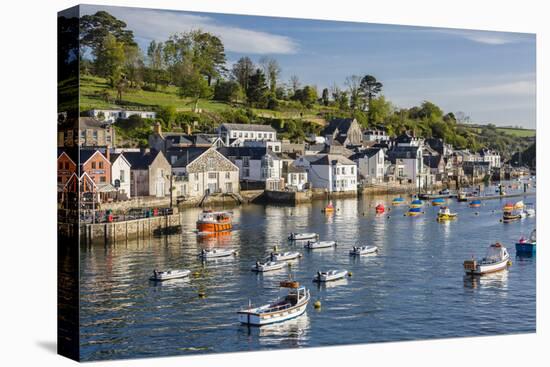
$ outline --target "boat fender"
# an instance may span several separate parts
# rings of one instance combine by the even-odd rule
[[[316,309],[320,309],[321,307],[321,303],[318,299],[316,302],[315,300],[314,306]]]
[[[195,277],[199,277],[200,276],[200,272],[196,271],[194,272],[193,273],[194,278]]]
[[[513,261],[509,260],[508,259],[507,266],[512,266],[512,262]]]
[[[350,271],[349,273],[348,271],[348,275],[347,273],[348,277],[352,277],[353,273]]]

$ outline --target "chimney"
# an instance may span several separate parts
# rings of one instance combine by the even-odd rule
[[[110,163],[110,149],[108,146],[105,150],[105,156],[108,162],[109,161]]]
[[[155,124],[153,129],[155,134],[162,136],[162,128],[160,122],[157,121]]]

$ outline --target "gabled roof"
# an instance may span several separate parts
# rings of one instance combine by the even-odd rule
[[[130,167],[131,165],[130,163],[124,155],[124,153],[112,153],[110,156],[110,161],[112,165],[119,157],[125,161]]]
[[[95,155],[100,154],[103,159],[108,162],[107,158],[98,150],[94,150],[82,149],[79,152],[79,161],[80,165],[83,165]]]
[[[173,156],[177,156],[177,160],[171,165],[174,167],[181,168],[186,167],[195,160],[201,155],[205,152],[211,148],[209,147],[189,147],[185,148],[181,148],[176,150],[168,150],[167,154],[170,161]]]
[[[337,129],[339,133],[340,134],[347,134],[352,125],[355,120],[354,118],[335,118],[337,119],[332,119],[322,132],[322,135],[332,135]]]
[[[140,152],[125,152],[123,153],[126,159],[130,164],[132,169],[147,169],[154,161],[158,154],[162,154],[163,153],[153,150],[146,152],[138,151]]]
[[[249,159],[257,160],[261,159],[267,154],[271,155],[278,159],[280,159],[273,152],[265,147],[254,147],[238,146],[236,147],[220,147],[218,150],[221,154],[227,157],[233,157],[237,159],[244,157],[249,157]]]
[[[392,149],[387,151],[387,158],[393,161],[396,159],[416,159],[417,157],[418,151],[421,147],[411,146],[397,146]]]
[[[329,165],[336,164],[351,165],[355,165],[355,162],[354,162],[347,158],[341,155],[325,154],[327,155],[324,155],[320,158],[312,162],[311,161],[311,165]]]
[[[253,124],[241,124],[227,123],[223,123],[220,127],[224,127],[229,130],[246,131],[254,131],[271,132],[275,133],[276,131],[273,127],[269,125]]]
[[[356,153],[349,157],[349,159],[354,161],[358,159],[365,158],[371,158],[383,150],[380,148],[369,148],[362,151]]]
[[[424,164],[430,168],[438,168],[440,164],[442,161],[444,162],[441,155],[430,155],[428,156],[424,156],[423,158]]]
[[[76,165],[75,160],[76,162],[76,157],[74,160],[65,150],[61,149],[58,149],[57,159],[60,159],[61,157],[61,156],[65,155],[72,163]]]
[[[287,168],[287,173],[305,173],[307,172],[305,168],[303,167],[296,166],[293,164],[289,164]]]

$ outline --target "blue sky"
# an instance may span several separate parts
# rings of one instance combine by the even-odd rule
[[[451,29],[295,19],[188,12],[133,8],[95,6],[82,6],[83,15],[103,9],[125,22],[134,34],[141,48],[145,50],[151,40],[164,41],[172,34],[193,29],[201,29],[218,35],[225,44],[228,63],[232,63],[242,56],[249,56],[256,62],[264,55],[276,58],[282,67],[281,82],[287,82],[291,75],[298,75],[302,84],[316,85],[320,89],[336,84],[343,88],[346,76],[371,74],[384,84],[383,94],[398,107],[409,107],[420,104],[424,100],[432,101],[447,111],[463,111],[475,122],[535,128],[536,122],[536,43],[534,34]]]

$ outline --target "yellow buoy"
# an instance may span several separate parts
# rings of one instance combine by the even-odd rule
[[[347,276],[348,274],[348,277],[352,277],[353,273],[352,275],[352,272],[348,272]]]
[[[196,271],[193,273],[193,276],[197,277],[200,276],[200,272]]]
[[[508,266],[511,266],[512,265],[512,261],[510,259],[507,263]]]
[[[314,307],[317,309],[321,308],[321,302],[318,300],[314,302]]]

